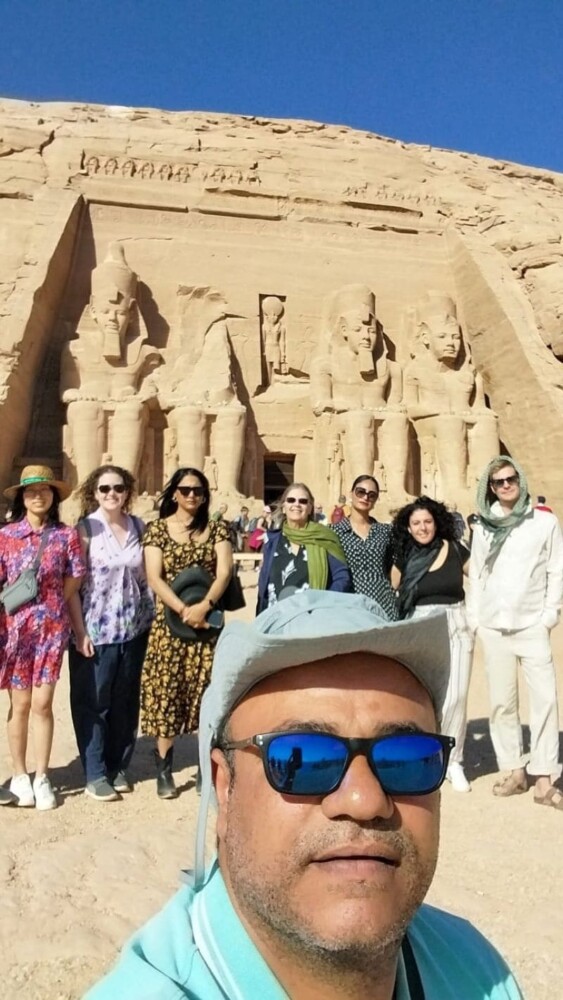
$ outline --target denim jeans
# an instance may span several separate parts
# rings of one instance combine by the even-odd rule
[[[127,769],[133,754],[138,726],[140,698],[140,679],[148,638],[148,631],[126,642],[96,646],[93,658],[84,657],[71,643],[69,647],[70,699],[72,717],[78,747],[87,783],[106,776],[111,782],[118,772]]]

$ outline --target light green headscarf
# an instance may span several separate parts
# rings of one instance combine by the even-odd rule
[[[477,488],[477,505],[480,522],[492,535],[491,545],[485,563],[488,569],[492,567],[504,542],[514,527],[522,523],[525,518],[533,516],[533,511],[530,507],[530,497],[528,491],[527,479],[524,471],[514,459],[505,455],[500,455],[489,463],[482,475]],[[502,516],[495,516],[492,512],[492,503],[496,501],[490,487],[490,472],[492,464],[496,464],[502,459],[506,465],[512,466],[519,477],[520,495],[510,513]]]
[[[285,521],[282,528],[283,534],[291,543],[305,547],[307,555],[307,560],[309,584],[312,589],[326,590],[329,572],[328,565],[328,553],[346,565],[347,561],[338,537],[331,529],[319,523],[311,521],[302,528],[293,528]]]

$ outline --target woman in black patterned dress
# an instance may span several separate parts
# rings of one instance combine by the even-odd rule
[[[201,698],[210,678],[215,641],[205,639],[206,616],[222,596],[229,582],[232,569],[232,551],[228,525],[223,521],[209,520],[210,489],[207,478],[196,468],[181,468],[171,478],[160,499],[160,518],[149,525],[143,537],[147,579],[157,598],[157,612],[150,632],[142,679],[141,701],[143,733],[156,737],[157,793],[162,798],[177,797],[177,792],[172,775],[174,738],[184,732],[197,730]],[[213,582],[203,600],[192,606],[185,606],[169,585],[182,570],[196,565],[211,573]],[[188,642],[171,634],[165,619],[165,604],[177,612],[183,621],[202,632],[202,641]]]
[[[331,526],[338,536],[347,559],[353,582],[354,592],[366,595],[377,602],[388,619],[394,621],[399,619],[399,613],[395,593],[390,582],[390,573],[393,562],[391,525],[379,522],[370,515],[379,495],[379,486],[376,479],[370,475],[361,475],[354,480],[351,491],[351,509],[350,516]]]

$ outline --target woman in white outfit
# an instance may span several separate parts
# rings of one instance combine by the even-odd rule
[[[463,769],[463,754],[467,720],[467,699],[472,665],[473,639],[466,621],[464,598],[463,575],[469,552],[456,538],[455,518],[445,505],[428,497],[423,496],[399,510],[393,523],[395,562],[392,574],[392,582],[398,589],[400,616],[404,618],[424,617],[442,611],[447,613],[450,644],[451,668],[449,684],[443,708],[442,732],[456,739],[456,745],[451,754],[447,777],[456,791],[469,792],[471,788]]]

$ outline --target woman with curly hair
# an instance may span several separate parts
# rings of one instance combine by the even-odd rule
[[[450,644],[451,667],[448,688],[443,708],[442,732],[456,738],[456,745],[451,754],[447,777],[456,791],[467,792],[471,790],[463,769],[463,755],[467,718],[467,700],[471,670],[473,639],[466,621],[464,598],[463,573],[470,552],[456,538],[456,523],[453,515],[444,504],[425,496],[421,496],[398,512],[393,523],[395,562],[391,580],[398,589],[399,609],[402,618],[424,617],[443,610],[447,614]]]
[[[77,523],[88,570],[79,594],[70,603],[74,634],[69,650],[71,712],[78,747],[85,774],[85,793],[98,802],[113,801],[132,789],[127,770],[133,754],[138,726],[141,672],[154,610],[154,603],[146,580],[141,542],[145,527],[143,522],[129,513],[136,483],[130,472],[116,465],[106,464],[94,470],[80,486],[81,520]]]
[[[210,679],[215,640],[205,636],[208,625],[205,618],[223,596],[232,574],[232,551],[229,526],[224,520],[211,520],[209,515],[210,489],[206,476],[198,469],[186,467],[177,470],[167,484],[159,500],[160,510],[159,519],[150,524],[143,540],[148,581],[157,597],[157,613],[151,630],[143,674],[141,700],[143,733],[156,737],[157,795],[162,798],[175,798],[178,794],[172,774],[174,739],[183,732],[194,732],[198,727],[200,702]],[[189,567],[199,567],[211,574],[212,582],[204,596],[195,604],[186,605],[170,586],[178,574]],[[181,621],[202,635],[190,642],[172,633],[167,623],[166,606],[179,615]]]

